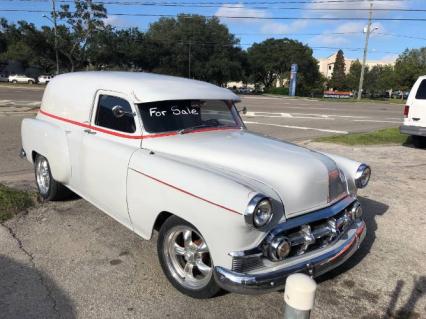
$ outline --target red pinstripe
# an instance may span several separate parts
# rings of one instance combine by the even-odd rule
[[[218,204],[206,199],[194,194],[175,186],[163,181],[151,176],[137,170],[133,169],[132,170],[150,179],[167,186],[181,192],[198,199],[228,211],[237,214],[242,215],[241,213],[232,209],[226,207],[222,205]]]
[[[47,112],[40,109],[39,112],[44,115],[61,121],[82,127],[108,134],[124,138],[135,139],[141,139],[163,137],[179,135],[177,132],[169,132],[156,134],[144,135],[135,135],[125,134],[94,126],[69,119],[52,114]],[[239,128],[227,127],[220,128],[205,128],[194,130],[187,133],[195,133],[212,131],[231,130],[239,130]]]

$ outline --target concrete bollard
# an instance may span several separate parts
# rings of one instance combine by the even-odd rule
[[[315,281],[310,277],[304,274],[293,274],[288,277],[286,281],[284,296],[285,306],[284,315],[284,319],[309,319],[311,311],[314,305],[315,294],[317,285]]]

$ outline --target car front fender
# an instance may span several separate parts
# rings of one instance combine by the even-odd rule
[[[231,267],[232,259],[228,254],[229,252],[243,250],[253,246],[261,240],[265,234],[245,223],[244,214],[248,204],[256,193],[252,188],[203,168],[192,165],[188,162],[159,153],[155,153],[142,149],[134,153],[129,164],[127,183],[127,199],[129,212],[135,232],[146,239],[151,238],[154,225],[158,215],[162,212],[168,212],[177,216],[194,225],[200,232],[206,241],[215,264]]]

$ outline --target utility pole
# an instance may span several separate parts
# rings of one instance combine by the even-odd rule
[[[188,78],[191,78],[191,42],[188,42]]]
[[[360,78],[359,85],[357,100],[360,101],[362,96],[364,78],[366,62],[367,58],[368,50],[368,44],[371,31],[372,19],[372,13],[373,3],[370,3],[369,18],[366,33],[365,39],[365,43],[363,59]]]
[[[57,18],[56,5],[55,0],[52,0],[53,17],[54,31],[54,43],[55,49],[56,67],[56,75],[58,75],[60,71],[59,70],[59,62],[58,45],[57,26]]]
[[[52,19],[48,16],[44,14],[43,17],[50,21],[53,25],[54,31],[54,47],[55,51],[56,67],[56,75],[58,75],[60,71],[59,70],[59,62],[58,47],[58,43],[57,24],[57,19],[56,4],[56,0],[51,0],[52,6]]]

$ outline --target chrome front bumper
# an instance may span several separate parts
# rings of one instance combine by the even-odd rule
[[[246,294],[254,294],[283,289],[288,276],[294,273],[306,273],[314,277],[321,275],[331,270],[345,262],[358,249],[366,234],[366,226],[363,220],[359,220],[348,229],[342,238],[333,245],[316,254],[312,254],[311,257],[307,256],[301,256],[293,263],[279,262],[280,265],[268,270],[261,272],[250,274],[239,273],[220,267],[215,267],[214,275],[217,282],[223,289],[232,292]]]

